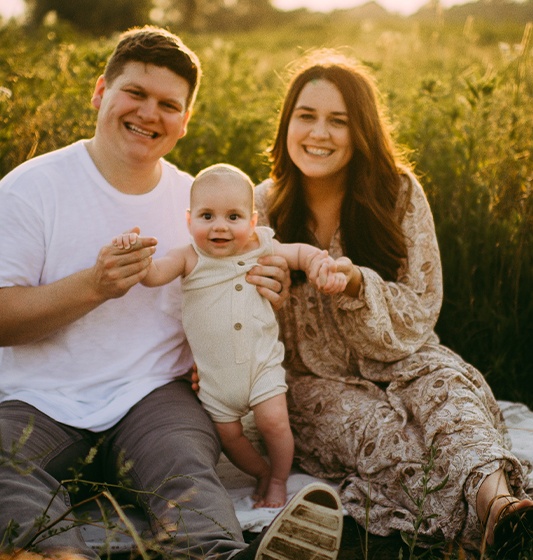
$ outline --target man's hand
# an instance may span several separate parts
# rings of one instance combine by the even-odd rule
[[[280,309],[289,296],[290,278],[290,272],[286,260],[280,256],[271,255],[262,257],[258,261],[258,265],[252,268],[247,274],[247,281],[252,284],[256,285],[258,292],[270,302],[275,310]]]
[[[153,237],[139,237],[140,229],[136,227],[130,231],[114,238],[111,244],[101,248],[92,271],[94,286],[96,291],[104,300],[121,297],[128,292],[130,288],[139,282],[145,277],[157,244],[157,239]]]
[[[199,383],[199,377],[196,364],[193,364],[193,365],[192,369],[190,373],[191,387],[196,393],[198,393],[200,388]]]

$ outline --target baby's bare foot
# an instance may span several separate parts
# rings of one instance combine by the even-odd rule
[[[254,504],[254,508],[262,507],[273,508],[281,508],[286,504],[287,496],[286,481],[272,478],[270,479],[266,493],[261,501]]]
[[[257,484],[254,493],[252,494],[252,498],[254,501],[254,508],[263,507],[262,505],[257,505],[263,502],[269,486],[270,476],[265,476],[257,479]]]

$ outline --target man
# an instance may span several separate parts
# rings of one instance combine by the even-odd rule
[[[221,448],[213,427],[185,377],[194,363],[181,326],[181,293],[179,280],[160,288],[148,289],[139,284],[156,249],[161,253],[188,240],[185,216],[192,178],[162,159],[185,134],[202,72],[196,56],[175,35],[157,28],[149,27],[125,32],[110,58],[103,76],[98,78],[91,103],[99,111],[94,137],[24,163],[0,181],[0,430],[0,522],[1,548],[6,550],[36,548],[45,556],[54,554],[74,558],[98,558],[84,543],[79,530],[60,520],[70,506],[70,497],[59,485],[96,445],[98,451],[91,465],[106,482],[117,482],[119,471],[127,465],[127,477],[149,519],[157,546],[172,558],[260,559],[278,543],[285,542],[276,558],[310,558],[321,549],[322,524],[308,525],[318,518],[336,524],[324,557],[336,558],[342,520],[338,498],[325,484],[302,491],[284,510],[262,537],[247,548],[230,500],[214,471]],[[250,272],[249,280],[275,307],[287,299],[287,266],[283,259],[270,257]],[[129,229],[135,224],[134,232],[144,232],[130,252],[117,249],[108,243],[117,232]],[[40,533],[34,521],[41,519],[41,527],[52,522],[52,530]],[[287,520],[293,521],[289,535],[282,537]]]

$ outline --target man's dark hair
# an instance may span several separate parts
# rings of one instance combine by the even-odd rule
[[[187,99],[187,109],[191,108],[195,100],[201,77],[201,69],[199,60],[195,53],[184,44],[179,37],[164,29],[153,26],[145,26],[141,28],[133,28],[125,32],[120,36],[120,40],[110,57],[104,71],[105,80],[110,84],[122,73],[125,65],[129,62],[140,62],[166,68],[185,79],[189,85],[189,93]]]

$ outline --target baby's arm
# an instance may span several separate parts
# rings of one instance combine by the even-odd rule
[[[330,257],[326,250],[322,250],[310,245],[301,243],[282,244],[274,240],[274,252],[284,257],[287,261],[289,268],[293,270],[301,270],[305,271],[308,277],[309,281],[315,283],[317,288],[321,291],[328,294],[340,293],[345,289],[347,282],[347,278],[345,274],[337,271],[337,265],[334,259]]]
[[[189,255],[189,251],[194,251],[190,246],[184,246],[169,250],[165,256],[157,259],[153,259],[146,276],[141,282],[144,286],[154,287],[169,283],[177,277],[186,275],[192,268],[187,267],[187,260]]]
[[[195,260],[196,254],[190,245],[170,249],[164,257],[153,259],[149,267],[146,275],[141,282],[144,286],[153,287],[160,286],[168,283],[180,276],[188,274],[196,264]],[[136,242],[138,234],[134,233],[126,233],[114,238],[112,242],[114,246],[126,250],[130,249]]]

